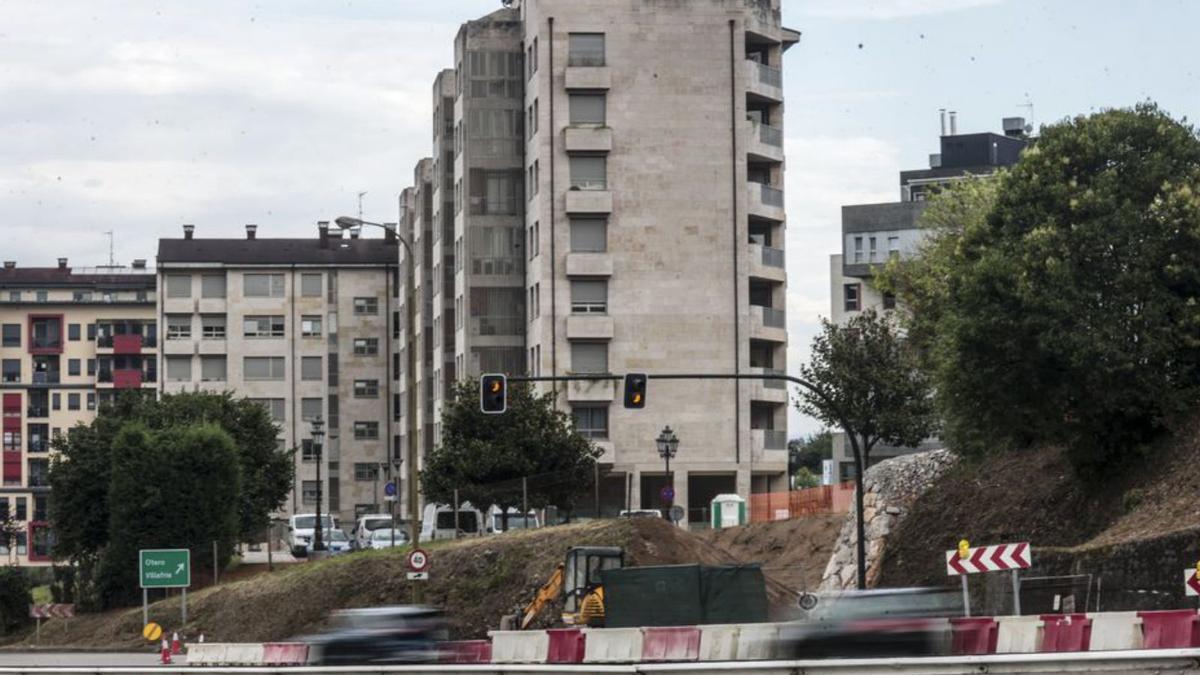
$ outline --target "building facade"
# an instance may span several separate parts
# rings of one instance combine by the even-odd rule
[[[1004,118],[1003,123],[1004,134],[986,133],[959,134],[953,112],[948,134],[944,114],[939,153],[931,155],[929,168],[901,171],[899,179],[901,200],[896,202],[842,206],[842,253],[830,256],[831,300],[831,321],[841,324],[867,309],[880,313],[896,309],[896,299],[879,291],[871,283],[874,268],[892,259],[905,260],[917,255],[928,231],[921,227],[920,218],[926,206],[926,199],[938,188],[972,176],[990,176],[1000,169],[1015,164],[1028,142],[1023,118]],[[835,432],[833,440],[834,481],[853,480],[855,470],[852,451],[842,432]],[[933,438],[916,448],[879,446],[872,453],[871,464],[896,456],[940,446],[940,439]]]
[[[396,239],[392,230],[383,238],[359,238],[357,231],[350,236],[322,221],[313,238],[258,238],[256,226],[247,225],[245,239],[196,238],[193,226],[185,226],[183,239],[160,239],[158,258],[158,323],[163,327],[159,369],[163,393],[201,390],[230,392],[262,402],[278,425],[280,447],[299,449],[295,456],[295,485],[284,514],[310,512],[316,508],[318,454],[311,441],[311,422],[319,416],[325,421],[326,437],[320,455],[323,508],[348,523],[362,513],[385,511],[382,492],[394,436],[394,377],[388,361],[395,352],[394,331],[388,320],[398,315]]]
[[[91,422],[98,407],[120,390],[152,390],[156,386],[158,338],[155,279],[141,259],[128,268],[112,266],[92,269],[72,269],[65,258],[54,268],[20,268],[15,261],[6,261],[0,273],[0,405],[3,435],[0,492],[0,511],[8,514],[19,528],[11,547],[0,542],[0,564],[49,565],[53,537],[48,524],[48,470],[53,450],[50,442],[77,424]]]
[[[442,73],[435,84],[435,163],[448,156],[449,91],[453,91],[453,199],[437,199],[435,208],[454,208],[453,249],[443,243],[434,263],[454,266],[453,280],[434,278],[434,296],[453,297],[453,304],[434,301],[434,316],[454,313],[453,368],[448,368],[449,332],[435,357],[434,419],[453,380],[493,372],[551,375],[610,373],[783,373],[786,369],[782,55],[800,36],[780,25],[780,0],[704,0],[667,4],[648,0],[525,0],[463,25],[454,43],[455,70]],[[624,410],[616,383],[559,384],[559,404],[574,414],[577,428],[604,449],[603,512],[662,506],[661,491],[670,482],[689,519],[703,521],[710,498],[724,492],[748,493],[786,489],[787,389],[780,383],[723,380],[680,382],[652,381],[645,410]],[[668,477],[653,440],[669,424],[681,440]],[[450,177],[435,169],[435,184]]]

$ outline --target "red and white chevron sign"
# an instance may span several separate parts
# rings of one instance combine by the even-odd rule
[[[1186,596],[1196,596],[1200,595],[1200,577],[1196,568],[1189,568],[1184,571],[1185,592]]]
[[[40,605],[29,605],[30,618],[70,618],[74,617],[74,604],[40,604]]]
[[[1014,543],[970,548],[966,557],[961,557],[958,550],[946,551],[947,574],[952,576],[976,573],[1001,571],[1019,569],[1028,569],[1031,565],[1031,557],[1028,543]]]

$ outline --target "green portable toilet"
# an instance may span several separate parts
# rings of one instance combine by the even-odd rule
[[[715,496],[711,502],[711,526],[715,529],[740,526],[747,523],[746,503],[744,499],[735,494],[722,494]]]

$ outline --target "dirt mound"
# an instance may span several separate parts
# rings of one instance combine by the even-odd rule
[[[501,616],[530,601],[572,545],[621,546],[626,550],[627,564],[636,566],[691,563],[728,564],[738,560],[703,539],[655,518],[592,522],[431,545],[430,581],[408,582],[404,551],[367,551],[316,563],[300,564],[189,594],[189,635],[204,633],[208,641],[256,642],[286,639],[319,631],[333,609],[413,603],[415,590],[423,594],[421,602],[446,608],[453,638],[476,638],[497,627]],[[68,633],[55,621],[43,625],[41,645],[104,648],[145,646],[140,637],[142,611],[138,608],[72,619]],[[171,631],[179,625],[180,600],[176,597],[152,604],[150,617]],[[786,598],[777,592],[770,595],[781,602]],[[545,622],[553,619],[551,610],[546,612]]]
[[[845,514],[832,515],[818,515],[790,520],[753,524],[741,527],[709,531],[701,536],[739,561],[760,562],[771,585],[785,589],[792,597],[801,592],[816,589],[834,547]]]

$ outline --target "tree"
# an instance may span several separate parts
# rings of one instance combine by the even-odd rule
[[[933,433],[935,426],[930,382],[919,366],[915,352],[888,318],[867,311],[851,318],[844,326],[822,320],[822,331],[813,340],[809,363],[800,367],[801,378],[808,383],[797,406],[802,412],[843,430],[852,448],[855,464],[857,548],[857,587],[866,588],[866,571],[863,476],[873,449],[880,443],[898,446],[915,446]]]
[[[32,602],[32,588],[24,569],[16,566],[0,566],[0,635],[6,635],[19,628],[28,622],[29,606]]]
[[[816,475],[820,475],[822,471],[822,460],[832,459],[832,433],[826,429],[801,439],[793,439],[788,442],[789,464],[789,473],[795,475],[799,469],[803,468]]]
[[[948,441],[957,452],[974,453],[1018,449],[1038,443],[1065,446],[1074,466],[1086,476],[1117,468],[1138,448],[1166,432],[1200,402],[1200,197],[1200,141],[1194,128],[1174,120],[1151,103],[1129,109],[1111,110],[1050,125],[1013,168],[974,195],[955,189],[934,199],[929,212],[945,219],[957,209],[961,222],[941,228],[917,265],[890,271],[901,299],[914,305],[910,333],[924,345],[933,370]]]
[[[20,526],[11,513],[5,508],[0,514],[0,546],[9,552],[13,551],[14,545],[17,535],[20,531]]]
[[[522,478],[541,477],[528,483],[528,503],[536,507],[555,505],[570,511],[582,486],[591,485],[595,465],[602,452],[592,442],[576,433],[570,415],[556,408],[554,393],[537,394],[528,385],[509,383],[507,411],[499,416],[481,412],[478,381],[463,381],[455,384],[449,403],[442,412],[442,444],[428,455],[420,478],[423,492],[431,502],[452,503],[456,488],[461,499],[483,510],[494,504],[501,508],[503,526],[507,529],[508,508],[522,506]]]

